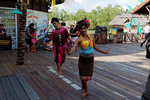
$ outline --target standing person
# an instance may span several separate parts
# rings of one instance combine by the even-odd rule
[[[2,24],[0,24],[0,36],[7,36],[6,31],[6,29],[4,29],[4,25]]]
[[[105,52],[97,48],[94,42],[94,38],[89,36],[87,33],[88,25],[90,25],[86,23],[85,20],[80,20],[82,21],[78,22],[78,25],[80,33],[80,37],[76,40],[74,45],[72,49],[71,50],[70,52],[69,49],[66,49],[66,50],[69,55],[73,53],[79,44],[80,48],[79,60],[78,67],[79,71],[80,79],[82,83],[82,90],[86,91],[85,92],[85,93],[82,94],[82,97],[84,97],[88,95],[88,90],[87,81],[92,79],[93,71],[94,60],[93,47],[96,51],[106,54],[108,54],[110,50],[109,50]]]
[[[147,24],[144,28],[145,40],[140,44],[141,48],[142,46],[147,40],[150,36],[150,11],[148,7],[145,8],[148,10],[149,14],[149,19],[148,26]]]
[[[149,75],[147,79],[147,81],[143,93],[142,93],[141,100],[150,100],[150,72],[149,72]],[[146,45],[146,52],[147,54],[146,54],[146,58],[150,59],[150,57],[149,57],[149,43]],[[150,23],[150,9],[148,7],[145,8],[148,10],[149,13],[149,23]],[[146,38],[145,38],[145,41],[147,41],[150,42],[149,38],[150,36],[147,36],[147,40],[146,40]],[[150,34],[150,33],[149,33]],[[145,36],[146,37],[146,36]],[[149,69],[150,70],[150,69]]]
[[[75,42],[78,37],[78,31],[76,29],[74,25],[70,25],[70,34],[73,41]]]
[[[32,43],[31,39],[33,38],[36,39],[36,37],[31,35],[33,31],[34,27],[34,23],[32,23],[26,28],[25,39],[25,40],[27,44],[27,51],[30,52],[30,46]]]
[[[65,27],[66,29],[66,23],[65,22],[61,22],[61,27]]]
[[[32,50],[30,51],[35,52],[36,52],[35,44],[36,44],[36,30],[34,28],[33,31],[31,35],[32,35],[32,41],[31,39],[32,43]],[[35,38],[33,38],[34,36]]]
[[[72,43],[74,43],[74,42],[70,36],[69,36],[67,44],[67,46],[71,48],[70,43],[69,45],[70,41]],[[61,27],[67,28],[66,27],[66,23],[65,22],[61,22]]]
[[[148,22],[148,26],[147,24],[144,28],[145,39],[144,40],[140,45],[142,48],[143,45],[150,36],[150,22]]]
[[[66,56],[65,52],[65,48],[67,45],[69,34],[66,28],[60,26],[59,23],[59,19],[57,18],[53,18],[52,17],[51,22],[55,28],[52,32],[50,36],[50,41],[48,45],[46,46],[50,47],[53,43],[54,57],[56,59],[54,59],[57,65],[58,71],[57,77],[58,76],[62,74],[61,67],[62,65],[65,61]]]

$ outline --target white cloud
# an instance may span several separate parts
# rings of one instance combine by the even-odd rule
[[[138,0],[117,0],[115,1],[119,2],[120,5],[125,9],[129,8],[127,6],[127,5],[132,6],[130,7],[134,8],[141,3],[138,2]]]
[[[126,6],[129,5],[133,8],[137,5],[141,4],[137,1],[139,0],[73,0],[72,2],[66,3],[64,3],[56,6],[60,9],[63,9],[69,12],[75,12],[79,9],[83,9],[88,12],[89,12],[93,9],[94,9],[98,6],[103,7],[107,6],[109,4],[113,5],[117,4],[120,5],[125,9],[129,8]]]
[[[81,4],[85,3],[85,2],[89,0],[75,0],[75,2],[77,2]]]

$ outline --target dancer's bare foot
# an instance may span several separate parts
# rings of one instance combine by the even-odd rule
[[[86,92],[82,94],[82,97],[84,97],[88,96],[88,92]]]
[[[83,86],[81,90],[85,92],[85,88]]]
[[[62,73],[63,72],[58,72],[57,77],[59,77]]]
[[[30,52],[30,50],[27,50],[27,52]]]
[[[82,95],[83,94],[85,93],[85,89],[83,87],[81,90]]]

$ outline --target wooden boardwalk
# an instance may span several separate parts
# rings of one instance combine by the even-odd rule
[[[53,51],[46,51],[40,50],[35,53],[25,53],[25,65],[21,66],[15,66],[16,60],[16,51],[0,50],[0,100],[139,100],[144,88],[149,72],[149,60],[145,58],[145,49],[140,47],[138,43],[134,43],[132,44],[115,44],[99,45],[97,46],[103,50],[111,49],[111,54],[106,55],[99,53],[95,51],[95,60],[93,80],[89,81],[88,84],[90,95],[85,98],[81,98],[81,83],[79,79],[77,63],[78,63],[78,52],[76,52],[72,55],[67,56],[66,62],[63,64],[62,69],[63,73],[61,77],[56,77],[56,66],[54,60]]]

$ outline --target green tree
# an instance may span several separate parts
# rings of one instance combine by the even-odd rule
[[[78,9],[80,10],[77,10],[76,14],[75,12],[76,21],[78,21],[86,17],[87,13],[82,9]]]
[[[86,12],[86,11],[82,9],[76,10],[78,11],[74,13],[70,13],[66,11],[63,9],[59,12],[57,11],[59,18],[63,21],[72,21],[76,22],[86,17],[90,22],[91,26],[90,25],[90,29],[95,29],[95,28],[97,25],[102,26],[107,26],[109,30],[112,27],[108,25],[111,20],[117,15],[119,15],[124,12],[123,8],[121,6],[117,5],[113,6],[110,4],[109,3],[106,7],[102,8],[99,6],[95,7],[97,8],[95,9],[90,12]],[[50,16],[49,17],[50,19]]]

